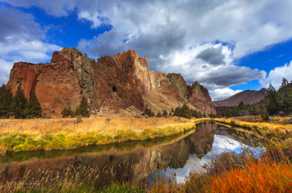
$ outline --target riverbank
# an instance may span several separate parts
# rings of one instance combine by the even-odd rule
[[[95,117],[79,119],[72,118],[64,119],[26,119],[22,120],[16,119],[6,119],[0,120],[0,154],[4,154],[8,152],[35,151],[42,150],[46,151],[55,150],[63,150],[74,149],[94,145],[102,145],[120,143],[134,141],[144,141],[172,136],[187,132],[196,128],[196,124],[206,121],[214,121],[225,126],[230,129],[229,131],[242,138],[264,145],[280,145],[283,147],[292,147],[292,124],[282,124],[270,122],[258,122],[244,121],[233,118],[228,119],[222,118],[215,118],[187,119],[174,117],[160,118],[150,118],[120,117],[116,116],[114,117]]]
[[[245,140],[249,140],[250,143],[261,145],[270,146],[278,146],[282,148],[292,148],[292,124],[281,124],[273,121],[269,122],[265,122],[259,121],[258,122],[244,121],[234,118],[227,119],[223,118],[217,118],[214,120],[218,123],[228,127],[230,132]]]
[[[170,117],[172,118],[146,118],[124,117],[92,117],[94,118],[72,119],[42,119],[20,120],[10,119],[0,120],[0,151],[3,155],[6,152],[32,151],[43,150],[47,151],[52,150],[62,150],[71,149],[93,145],[101,145],[134,141],[145,141],[180,134],[195,129],[197,123],[205,121],[207,119],[189,119]]]
[[[205,154],[213,147],[217,149],[215,144],[216,138],[212,131],[220,131],[220,124],[224,124],[226,132],[238,131],[237,136],[243,132],[255,134],[259,130],[263,133],[268,132],[274,134],[276,138],[281,136],[274,133],[290,132],[290,126],[276,125],[270,122],[255,125],[251,122],[241,122],[237,119],[183,119],[171,117],[167,118],[99,117],[87,119],[80,120],[72,119],[57,119],[21,120],[2,120],[6,125],[0,124],[1,131],[0,136],[14,132],[29,135],[36,134],[40,137],[50,134],[54,135],[62,131],[64,135],[74,135],[77,142],[81,143],[83,139],[76,139],[90,131],[98,133],[102,131],[108,135],[121,137],[119,143],[125,144],[123,140],[132,137],[139,138],[142,144],[145,136],[140,136],[146,132],[156,139],[169,135],[187,136],[195,131],[193,138],[165,142],[170,145],[161,145],[150,148],[146,147],[123,153],[119,150],[100,154],[88,153],[77,156],[73,155],[44,159],[37,157],[22,162],[4,163],[1,168],[2,174],[0,178],[0,192],[15,193],[21,192],[32,193],[50,192],[71,193],[147,193],[178,193],[213,192],[233,192],[241,187],[248,187],[257,191],[265,187],[269,193],[271,189],[278,193],[286,192],[291,178],[291,152],[284,149],[274,149],[267,146],[265,155],[259,161],[249,156],[248,151],[243,151],[244,155],[232,154],[222,154],[211,163],[206,169],[207,173],[193,173],[183,184],[165,183],[157,179],[151,189],[147,184],[133,183],[130,179],[134,179],[141,182],[137,179],[143,179],[157,169],[169,167],[180,168],[188,162],[188,155],[195,152],[199,156],[198,150],[206,149]],[[196,127],[194,123],[215,120],[217,125],[207,123]],[[110,179],[119,179],[126,184],[108,186],[116,181]],[[269,175],[262,176],[263,171],[268,171]],[[119,138],[107,138],[109,142]],[[55,140],[53,135],[51,139],[51,144]],[[245,180],[233,180],[238,177]],[[74,131],[71,124],[76,125]],[[174,134],[175,131],[184,133]],[[13,139],[18,139],[16,134]],[[247,134],[244,138],[250,138]],[[221,186],[224,181],[225,187]],[[60,139],[60,144],[64,139]]]

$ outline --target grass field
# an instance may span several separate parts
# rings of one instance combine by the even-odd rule
[[[93,117],[80,120],[74,119],[48,119],[16,120],[12,119],[0,120],[0,146],[2,153],[9,151],[16,151],[66,149],[70,149],[95,144],[101,144],[120,143],[128,141],[138,141],[147,140],[175,135],[196,129],[195,124],[206,121],[212,120],[225,125],[230,129],[242,132],[247,139],[250,133],[258,139],[264,139],[275,144],[281,144],[280,148],[282,152],[283,147],[292,147],[291,139],[292,125],[273,121],[267,122],[260,122],[246,121],[236,118],[226,119],[222,118],[210,119],[206,118],[202,119],[186,119],[173,117],[163,118],[108,117]],[[208,193],[233,192],[286,193],[291,186],[292,168],[289,159],[289,152],[285,151],[288,155],[287,159],[281,158],[280,153],[271,153],[271,157],[275,157],[277,161],[271,161],[263,159],[258,161],[248,160],[244,165],[232,158],[230,162],[228,157],[224,157],[223,162],[214,162],[217,174],[211,172],[206,175],[193,174],[184,185],[171,184],[160,182],[155,186],[148,190],[138,188],[125,185],[114,185],[107,187],[103,190],[98,190],[93,186],[69,180],[61,181],[56,185],[57,189],[53,189],[49,187],[44,187],[40,189],[32,187],[26,191],[21,191],[28,187],[24,182],[15,182],[0,184],[0,192],[27,193],[42,193],[46,192],[75,193],[163,193]]]
[[[204,120],[205,119],[198,119],[194,120],[179,118],[145,118],[123,117],[95,117],[93,118],[85,118],[81,121],[76,119],[42,119],[20,120],[11,119],[4,120],[0,120],[0,152],[4,153],[8,151],[16,152],[21,151],[49,150],[66,149],[71,149],[91,145],[118,143],[129,141],[135,141],[150,140],[156,138],[167,137],[195,129],[195,124]]]
[[[268,122],[260,122],[242,121],[241,119],[237,118],[232,118],[228,119],[222,118],[217,118],[214,120],[218,123],[221,123],[228,126],[235,132],[240,136],[242,136],[246,138],[248,138],[252,137],[261,141],[266,145],[278,145],[284,147],[292,147],[292,124],[285,124],[272,121]]]
[[[101,117],[83,118],[81,121],[75,118],[61,119],[27,119],[29,120],[4,119],[0,120],[0,154],[4,154],[8,151],[15,152],[24,151],[49,150],[72,149],[92,145],[97,145],[119,143],[130,141],[143,141],[180,134],[196,128],[195,124],[205,121],[212,120],[207,118],[197,119],[187,119],[174,117],[160,118],[150,118],[120,117],[116,116],[114,117]],[[277,122],[263,122],[243,121],[237,118],[226,119],[224,118],[216,118],[215,121],[228,126],[240,135],[243,135],[246,139],[251,135],[257,139],[274,144],[280,144],[284,146],[292,146],[292,124],[284,124]]]

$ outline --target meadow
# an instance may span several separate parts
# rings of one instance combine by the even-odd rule
[[[25,119],[21,120],[11,119],[0,120],[0,152],[3,154],[8,151],[12,152],[44,150],[57,150],[72,149],[92,145],[100,145],[118,143],[133,141],[143,141],[175,135],[195,129],[197,123],[204,121],[206,119],[198,119],[194,120],[181,118],[146,118],[124,117],[93,117],[80,119],[73,118],[61,119]]]
[[[43,150],[47,151],[52,150],[60,150],[73,149],[93,145],[101,145],[128,142],[131,141],[144,141],[171,136],[187,132],[196,128],[196,124],[206,121],[214,121],[230,128],[230,131],[243,138],[250,139],[264,145],[279,145],[289,147],[292,145],[292,124],[288,124],[277,121],[263,122],[246,121],[236,118],[199,118],[189,119],[174,117],[153,117],[149,118],[135,117],[124,117],[116,116],[114,117],[96,117],[86,118],[40,119],[4,119],[0,120],[0,155],[9,152],[32,151]]]
[[[259,145],[272,146],[280,146],[283,148],[292,148],[292,124],[283,123],[283,120],[287,121],[290,118],[281,117],[283,118],[275,117],[268,121],[264,121],[260,120],[256,121],[246,121],[250,119],[242,118],[216,118],[215,121],[226,126],[230,128],[230,132],[234,132],[237,136],[250,141],[250,143],[254,143]]]
[[[94,184],[84,184],[82,180],[71,176],[87,176],[93,179],[94,177],[87,170],[79,171],[73,175],[69,173],[62,180],[58,179],[52,179],[44,173],[43,178],[36,180],[35,184],[31,185],[27,185],[24,177],[23,181],[0,183],[0,191],[12,193],[46,193],[44,192],[59,193],[198,193],[231,193],[236,192],[247,193],[251,192],[264,193],[289,193],[292,182],[291,149],[292,145],[291,141],[292,125],[287,123],[289,118],[279,118],[273,117],[271,121],[265,122],[261,120],[253,121],[245,118],[215,118],[189,119],[173,117],[148,118],[128,117],[95,117],[79,119],[74,118],[58,119],[27,119],[21,120],[7,119],[0,120],[0,147],[3,154],[8,151],[16,152],[21,151],[27,151],[65,149],[72,149],[83,146],[104,144],[119,143],[130,141],[145,141],[184,133],[196,129],[196,124],[206,121],[214,121],[225,126],[232,132],[246,139],[258,140],[267,147],[267,152],[259,161],[245,155],[224,154],[214,161],[206,174],[192,174],[185,184],[177,184],[159,181],[152,187],[148,189],[127,184],[114,184],[103,189],[95,187]],[[47,183],[47,187],[42,185]]]

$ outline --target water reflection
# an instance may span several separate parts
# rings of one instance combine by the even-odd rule
[[[67,178],[86,182],[90,182],[97,186],[101,186],[116,182],[126,182],[136,184],[146,184],[150,179],[154,179],[158,176],[176,176],[176,182],[183,182],[190,172],[195,171],[204,172],[204,165],[209,163],[217,155],[223,152],[230,151],[239,153],[245,148],[250,148],[255,154],[259,154],[260,150],[243,144],[227,136],[216,134],[216,125],[210,123],[206,123],[201,125],[194,133],[177,138],[148,145],[121,147],[114,147],[99,149],[83,152],[80,150],[71,154],[68,152],[60,153],[60,156],[54,156],[42,158],[36,157],[23,161],[16,160],[7,162],[0,164],[0,183],[12,181],[22,181],[28,185],[40,179],[50,179],[49,183]],[[43,185],[48,182],[44,180],[39,183]],[[7,158],[2,158],[2,160],[10,160]]]
[[[190,174],[194,172],[201,173],[206,172],[207,165],[211,164],[214,159],[221,154],[225,153],[230,152],[237,154],[242,154],[245,150],[251,152],[253,156],[257,158],[264,152],[264,148],[258,147],[252,147],[248,145],[242,143],[228,136],[217,134],[215,134],[213,143],[212,148],[207,154],[200,158],[195,154],[191,154],[183,167],[179,168],[171,168],[169,167],[165,169],[156,171],[150,175],[149,180],[151,182],[155,181],[157,178],[167,180],[171,180],[177,183],[184,183]]]

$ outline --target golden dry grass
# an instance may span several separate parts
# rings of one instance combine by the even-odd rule
[[[217,118],[214,120],[218,123],[220,123],[230,127],[230,130],[232,130],[238,135],[250,141],[257,141],[257,143],[261,143],[266,146],[278,146],[284,148],[292,148],[292,124],[284,124],[272,122],[259,122],[243,121],[239,118]]]
[[[101,117],[83,118],[81,122],[76,119],[42,119],[20,120],[13,120],[8,119],[4,120],[0,120],[0,151],[25,151],[42,150],[65,149],[71,149],[84,146],[91,145],[118,143],[129,141],[149,140],[151,139],[170,136],[185,132],[195,128],[195,123],[205,120],[203,119],[198,119],[194,120],[179,118],[147,118],[121,117],[115,116],[117,117]]]
[[[292,124],[282,124],[270,122],[258,122],[242,121],[238,119],[231,118],[227,119],[223,118],[218,118],[214,119],[218,122],[219,122],[223,123],[240,127],[251,128],[256,128],[268,131],[283,133],[285,133],[292,132]]]

